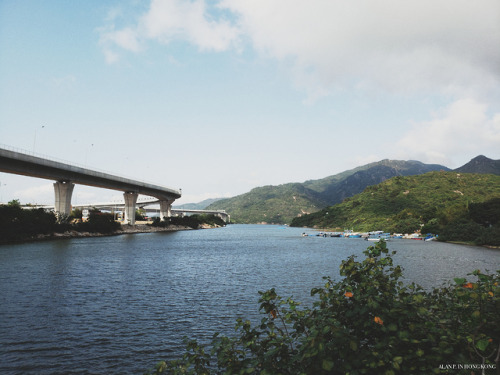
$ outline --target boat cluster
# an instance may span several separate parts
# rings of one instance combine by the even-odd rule
[[[431,241],[436,240],[437,236],[429,233],[423,237],[420,233],[406,234],[400,234],[396,233],[392,234],[381,231],[361,232],[355,232],[352,230],[345,230],[342,232],[320,232],[312,234],[302,233],[302,237],[327,237],[350,238],[361,238],[368,241],[375,241],[395,239],[407,239],[418,240]]]

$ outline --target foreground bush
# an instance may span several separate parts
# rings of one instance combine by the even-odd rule
[[[300,308],[298,303],[289,298],[285,300],[278,296],[274,289],[260,293],[260,308],[264,315],[259,326],[252,327],[249,321],[238,320],[236,328],[239,335],[233,338],[215,335],[209,346],[203,346],[194,341],[188,341],[185,354],[179,360],[159,362],[152,374],[416,374],[462,373],[467,374],[498,373],[500,350],[500,312],[499,287],[500,271],[493,275],[486,275],[474,270],[472,282],[462,278],[455,279],[455,284],[428,292],[415,284],[406,285],[401,281],[402,269],[394,264],[384,241],[364,251],[366,258],[360,262],[352,256],[342,262],[339,270],[343,280],[336,282],[327,277],[325,286],[311,291],[318,298],[312,308]]]
[[[121,227],[120,223],[116,222],[114,219],[114,215],[109,213],[102,213],[98,211],[94,211],[90,213],[88,221],[84,222],[80,222],[76,224],[75,229],[81,232],[91,232],[105,234],[113,233],[120,229]]]

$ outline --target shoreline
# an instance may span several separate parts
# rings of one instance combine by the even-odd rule
[[[86,238],[103,237],[116,236],[128,234],[148,233],[165,232],[171,232],[187,230],[196,230],[187,226],[177,226],[173,225],[167,228],[157,227],[142,223],[132,225],[123,224],[119,230],[110,233],[88,232],[79,232],[75,230],[68,231],[61,233],[40,234],[29,238],[25,238],[17,240],[4,241],[0,241],[0,246],[4,245],[25,243],[43,241],[57,240],[61,239]],[[207,226],[206,225],[197,229],[208,229],[217,228],[217,226]]]

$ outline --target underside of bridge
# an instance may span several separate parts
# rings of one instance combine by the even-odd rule
[[[135,224],[135,212],[137,199],[139,194],[155,197],[159,200],[161,218],[170,217],[172,203],[181,196],[182,191],[130,179],[55,161],[31,155],[22,152],[0,148],[0,171],[15,174],[52,180],[56,180],[54,184],[55,198],[55,210],[58,215],[69,215],[71,211],[71,198],[75,184],[79,184],[101,188],[123,191],[125,203],[125,223]]]

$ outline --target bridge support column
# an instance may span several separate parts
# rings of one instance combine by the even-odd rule
[[[71,199],[73,190],[75,185],[68,181],[58,181],[54,183],[55,199],[55,211],[58,217],[62,215],[71,215]]]
[[[125,192],[124,195],[125,204],[124,211],[124,222],[134,226],[135,223],[135,218],[136,204],[138,196],[138,194],[134,192]]]
[[[159,201],[160,205],[160,218],[161,220],[165,220],[165,218],[168,218],[172,216],[171,213],[172,203],[175,201],[173,200],[161,200]]]

